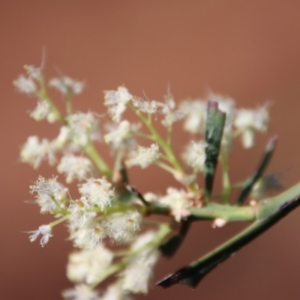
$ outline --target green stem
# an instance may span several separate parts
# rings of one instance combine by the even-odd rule
[[[67,125],[67,122],[59,110],[55,105],[49,96],[47,92],[46,86],[45,83],[44,78],[41,78],[39,82],[40,84],[40,91],[37,92],[36,95],[39,98],[44,100],[50,106],[51,110],[54,114],[58,120],[59,120],[65,125]]]
[[[67,220],[70,216],[71,215],[68,215],[64,216],[61,218],[55,221],[48,224],[50,227],[53,227]]]
[[[72,114],[72,93],[70,92],[68,92],[66,96],[66,111],[68,116]]]
[[[259,208],[258,212],[259,220],[253,223],[253,224],[237,235],[214,250],[203,257],[195,261],[188,266],[181,269],[159,282],[158,285],[166,288],[178,283],[182,283],[194,288],[196,287],[203,278],[206,275],[215,268],[222,262],[226,260],[243,247],[259,236],[293,210],[300,205],[300,193],[299,195],[300,185],[297,185],[286,193],[284,193],[270,201],[275,203],[269,204],[262,204],[262,208]]]
[[[152,124],[152,120],[148,118],[146,118],[143,114],[136,110],[133,106],[129,105],[129,106],[143,122],[151,133],[152,136],[154,141],[155,141],[159,144],[166,154],[170,162],[174,167],[177,171],[183,172],[183,170],[176,157],[171,146],[163,139]]]
[[[221,150],[220,157],[221,162],[223,170],[222,178],[223,184],[222,202],[225,204],[228,204],[230,200],[231,187],[229,174],[228,157],[228,152],[227,150],[222,148]]]
[[[109,179],[113,178],[112,177],[112,173],[110,169],[106,164],[105,162],[99,154],[94,145],[92,142],[89,142],[83,149],[84,151],[90,158],[95,164],[98,170]]]

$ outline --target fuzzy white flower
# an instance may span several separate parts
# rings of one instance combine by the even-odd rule
[[[20,75],[17,79],[13,81],[14,86],[17,88],[20,93],[31,94],[35,93],[37,91],[37,87],[33,79],[29,77],[25,77],[24,75]]]
[[[61,160],[58,166],[57,167],[58,172],[66,175],[66,181],[67,183],[71,183],[74,179],[82,180],[88,176],[90,174],[92,167],[90,160],[84,157],[75,156],[71,154],[67,154],[61,158]]]
[[[85,284],[75,285],[74,289],[70,289],[63,291],[63,293],[62,294],[65,299],[70,300],[99,300],[101,299],[99,296],[98,292],[94,290],[89,286]]]
[[[69,228],[71,232],[73,232],[81,228],[86,227],[91,223],[92,219],[96,216],[96,212],[92,211],[92,207],[90,202],[88,201],[86,197],[81,197],[80,200],[72,201],[69,206],[68,210],[70,214],[70,218],[68,219],[69,223]]]
[[[267,104],[255,110],[243,109],[238,110],[234,123],[234,125],[238,131],[242,136],[242,143],[245,148],[249,148],[253,147],[254,143],[255,136],[254,132],[257,131],[264,132],[268,129],[269,117],[268,109],[269,105]]]
[[[159,108],[160,106],[161,108],[161,103],[158,102],[154,100],[148,101],[138,97],[133,96],[135,97],[132,98],[132,102],[135,107],[140,111],[144,113],[151,114],[152,114],[156,113]]]
[[[106,236],[106,229],[101,225],[103,224],[94,224],[91,220],[90,224],[87,224],[83,227],[77,230],[72,231],[70,234],[70,238],[73,242],[74,246],[83,249],[95,249],[95,247],[99,245]]]
[[[150,244],[153,240],[155,236],[155,232],[148,232],[140,236],[139,236],[132,246],[131,249],[138,252],[140,249],[144,249],[136,255],[137,256],[132,257],[129,263],[125,269],[121,274],[122,281],[122,285],[123,289],[132,293],[141,293],[146,294],[148,291],[149,282],[151,278],[153,273],[153,269],[158,260],[160,256],[159,251]]]
[[[98,123],[96,119],[94,114],[90,112],[86,113],[78,112],[80,113],[73,114],[67,117],[67,119],[70,129],[73,142],[78,145],[83,147],[87,145],[89,141],[89,140],[96,139],[97,136],[96,131]]]
[[[188,145],[184,153],[183,152],[183,157],[186,163],[197,171],[204,171],[205,165],[205,161],[206,157],[205,152],[206,144],[204,140],[202,140],[197,142],[193,141]]]
[[[104,91],[104,105],[109,107],[109,113],[111,116],[113,121],[118,122],[120,122],[122,114],[123,114],[126,109],[126,104],[132,99],[132,95],[129,92],[126,87],[122,86],[121,86],[116,90],[112,90]]]
[[[126,162],[127,165],[130,166],[138,165],[142,168],[146,168],[151,164],[158,160],[160,156],[158,144],[153,144],[149,147],[144,147],[140,146],[139,145],[137,150],[130,153],[130,157]]]
[[[185,101],[181,103],[180,108],[180,109],[186,113],[186,116],[184,124],[184,129],[194,134],[199,133],[203,133],[205,130],[205,126],[207,115],[207,104],[205,101],[199,100],[196,100],[192,101]]]
[[[124,213],[115,213],[109,216],[103,223],[106,230],[108,236],[118,244],[123,244],[131,242],[135,238],[136,234],[140,231],[140,227],[142,219],[141,215],[136,211],[127,211]]]
[[[123,289],[120,282],[118,282],[116,283],[108,286],[108,287],[103,295],[102,294],[101,300],[128,300],[132,299]]]
[[[64,95],[66,95],[70,93],[73,94],[80,94],[83,90],[85,86],[85,83],[83,82],[76,81],[67,76],[63,76],[59,78],[54,78],[49,81],[49,85],[52,87],[53,87],[63,94]]]
[[[34,79],[37,80],[41,79],[43,77],[42,68],[43,67],[37,67],[30,65],[25,65],[24,68],[26,71],[29,77]]]
[[[64,207],[63,201],[66,196],[68,189],[60,183],[56,181],[58,177],[54,177],[47,180],[40,175],[38,179],[34,185],[30,186],[30,194],[36,194],[35,198],[37,202],[41,209],[41,213],[51,212],[52,211],[59,208]]]
[[[112,128],[109,133],[104,136],[104,140],[107,144],[111,144],[113,148],[114,149],[118,149],[126,146],[133,142],[132,138],[134,133],[137,129],[137,126],[130,124],[130,122],[126,120],[124,120],[119,123],[117,128]]]
[[[41,142],[37,136],[30,136],[22,147],[20,155],[21,161],[24,162],[29,163],[35,169],[37,169],[40,165],[43,159],[44,160],[48,160],[49,165],[53,165],[56,161],[55,154],[55,148],[53,144],[49,141],[46,139],[42,139]]]
[[[80,193],[87,198],[90,203],[97,206],[102,210],[103,210],[107,207],[111,206],[111,203],[114,197],[114,192],[112,189],[112,184],[108,182],[105,178],[101,178],[97,179],[88,179],[86,183],[80,185],[79,190]]]
[[[165,103],[162,103],[160,112],[164,115],[164,120],[163,118],[162,123],[165,127],[168,127],[172,126],[173,123],[182,119],[183,119],[186,113],[186,112],[181,109],[176,110],[175,108],[176,106],[175,100],[174,100],[172,95],[169,92],[169,94],[165,96]]]
[[[51,123],[55,122],[57,120],[57,116],[52,112],[50,107],[48,103],[42,100],[37,101],[37,105],[34,110],[30,113],[30,115],[34,120],[39,121],[43,120],[43,119],[47,118],[48,122]]]
[[[32,242],[36,240],[39,236],[41,236],[40,245],[43,247],[49,240],[51,236],[52,238],[52,228],[48,225],[41,225],[38,229],[38,230],[26,232],[32,234],[29,236],[29,240]]]
[[[174,188],[169,187],[167,190],[167,194],[161,198],[160,197],[160,201],[163,205],[164,204],[171,208],[171,212],[177,222],[179,222],[182,218],[186,217],[190,215],[189,209],[192,205],[193,204],[189,201],[185,191],[181,190],[178,190]]]
[[[95,249],[91,250],[85,250],[78,252],[74,252],[69,255],[69,261],[67,267],[67,278],[73,282],[84,282],[88,284],[94,284],[101,280],[101,277],[105,274],[106,270],[112,262],[113,257],[113,253],[102,245],[99,244]]]

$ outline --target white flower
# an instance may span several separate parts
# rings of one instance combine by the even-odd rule
[[[92,167],[90,160],[84,157],[75,156],[71,154],[67,154],[61,158],[61,160],[58,166],[57,165],[57,169],[59,173],[63,173],[66,175],[66,179],[67,183],[71,183],[74,179],[82,180],[88,176],[90,174]]]
[[[116,90],[117,91],[113,90],[104,91],[104,105],[109,107],[109,113],[114,121],[116,122],[120,122],[122,114],[126,109],[126,104],[132,99],[132,95],[128,92],[127,88],[123,86],[121,86]]]
[[[134,133],[137,129],[136,126],[130,124],[130,122],[126,120],[124,120],[119,123],[117,128],[111,130],[111,132],[105,135],[104,138],[105,142],[112,145],[113,149],[118,149],[122,147],[124,147],[133,142],[132,138]]]
[[[174,188],[169,187],[167,190],[167,195],[166,195],[160,199],[160,202],[170,207],[172,214],[177,222],[179,222],[182,218],[186,217],[190,215],[189,209],[192,205],[192,204],[188,199],[185,191],[181,190],[178,190]]]
[[[141,167],[142,168],[146,168],[151,164],[158,160],[160,156],[158,144],[153,144],[149,147],[144,147],[138,146],[137,150],[130,153],[130,159],[126,161],[127,166],[140,165]]]
[[[131,242],[135,237],[138,231],[140,231],[140,227],[142,219],[141,215],[136,211],[128,211],[124,213],[115,213],[109,216],[103,223],[106,230],[108,236],[118,244],[123,244]]]
[[[96,215],[96,212],[93,212],[92,209],[90,202],[88,201],[86,197],[81,197],[80,200],[72,201],[69,206],[68,210],[70,213],[69,224],[69,228],[71,232],[76,231],[76,230],[84,227],[88,227],[92,220]]]
[[[52,112],[50,107],[48,103],[42,100],[37,101],[37,105],[34,110],[30,113],[30,115],[34,120],[39,121],[43,120],[43,119],[47,118],[48,122],[51,123],[55,122],[57,120],[57,116]]]
[[[152,114],[156,113],[158,109],[161,105],[162,104],[154,100],[148,101],[141,99],[143,98],[135,97],[135,95],[132,99],[132,102],[135,107],[140,111],[144,113],[151,114]]]
[[[198,133],[202,133],[205,131],[205,127],[207,115],[207,104],[205,101],[199,100],[195,100],[193,101],[185,101],[181,103],[180,109],[186,113],[186,116],[184,124],[184,129],[194,134]]]
[[[158,260],[160,256],[159,251],[150,244],[153,240],[155,236],[155,232],[148,232],[137,238],[137,239],[131,248],[133,251],[137,251],[138,253],[136,256],[132,257],[130,261],[125,270],[121,273],[122,279],[122,285],[123,289],[128,291],[132,293],[141,293],[146,294],[148,291],[148,285],[153,273],[153,269]],[[144,249],[139,253],[139,249]],[[147,248],[147,244],[149,245]]]
[[[83,82],[76,81],[67,76],[63,76],[59,78],[54,78],[50,80],[49,84],[50,86],[55,88],[60,92],[65,95],[70,94],[68,93],[75,94],[80,94],[83,90],[85,86],[85,83]]]
[[[57,176],[47,180],[40,175],[38,179],[34,185],[30,186],[30,194],[36,194],[35,198],[41,209],[41,213],[51,212],[51,211],[64,206],[63,202],[65,197],[67,193],[67,189],[60,183],[56,182]]]
[[[48,225],[43,225],[39,227],[38,230],[32,231],[27,232],[30,233],[29,240],[32,242],[36,240],[40,235],[42,236],[40,241],[40,245],[43,247],[49,240],[51,236],[52,238],[52,228]]]
[[[85,284],[75,285],[74,289],[70,289],[66,290],[62,293],[63,297],[68,300],[99,300],[101,299],[99,296],[97,291],[92,290],[92,288]]]
[[[52,143],[47,140],[48,139],[42,139],[40,142],[38,137],[36,136],[30,136],[27,140],[25,144],[23,146],[20,153],[21,161],[24,162],[28,163],[33,166],[34,169],[37,169],[40,165],[43,159],[44,160],[48,160],[49,165],[53,165],[56,161],[55,154],[55,149]]]
[[[188,165],[192,167],[197,171],[204,171],[205,165],[205,161],[206,157],[205,152],[206,144],[204,140],[198,142],[192,141],[191,142],[186,149],[187,150],[183,153],[183,157]]]
[[[242,134],[242,140],[244,148],[251,148],[254,144],[254,139],[255,137],[254,132],[257,131],[263,132],[268,129],[269,117],[268,109],[269,105],[267,104],[255,110],[243,109],[238,110],[234,123],[234,125],[238,131]]]
[[[35,67],[31,65],[25,65],[24,68],[26,71],[29,77],[34,79],[37,80],[41,79],[43,76],[41,67]]]
[[[183,119],[186,113],[182,110],[181,109],[177,110],[175,110],[175,107],[176,105],[172,95],[169,92],[169,94],[165,96],[165,103],[160,104],[161,106],[161,112],[164,116],[164,119],[162,120],[162,124],[167,127],[173,126],[172,125],[173,123],[182,119]]]
[[[91,220],[90,224],[87,224],[83,227],[79,229],[72,232],[70,238],[73,242],[74,246],[83,249],[93,249],[100,244],[102,240],[106,237],[106,231],[104,227],[100,224],[94,224]]]
[[[112,189],[112,184],[108,182],[105,178],[100,178],[98,179],[88,179],[86,183],[80,185],[79,190],[80,193],[87,198],[90,203],[97,206],[103,210],[107,207],[111,206],[112,199],[114,198],[114,192]]]
[[[100,281],[102,277],[111,263],[113,258],[113,253],[107,249],[103,246],[99,244],[95,249],[91,250],[85,250],[78,252],[74,252],[69,255],[69,261],[67,267],[67,275],[68,279],[74,282],[84,282],[88,284],[94,284]]]
[[[18,89],[19,92],[27,94],[32,94],[36,92],[37,90],[36,84],[35,83],[33,79],[29,77],[25,77],[24,75],[20,75],[17,79],[13,81],[14,86]]]
[[[124,290],[123,290],[120,282],[118,282],[109,286],[108,287],[105,293],[102,295],[101,300],[128,300],[132,299],[132,298],[128,296]]]
[[[95,139],[97,135],[96,132],[97,126],[98,124],[96,119],[93,113],[90,112],[86,113],[78,112],[80,113],[73,114],[67,117],[68,125],[69,123],[72,138],[73,142],[78,145],[83,147],[86,146],[91,139]]]

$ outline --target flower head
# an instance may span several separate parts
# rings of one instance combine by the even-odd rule
[[[79,192],[93,205],[97,206],[103,210],[107,207],[111,206],[112,200],[114,197],[114,192],[112,189],[112,184],[108,182],[105,178],[94,179],[92,178],[93,179],[88,179],[86,183],[81,184],[79,188]]]
[[[109,113],[112,118],[112,120],[116,122],[120,122],[122,114],[123,114],[126,109],[126,104],[132,99],[132,95],[129,92],[126,87],[122,86],[121,86],[116,90],[112,90],[104,91],[104,105],[109,107]]]
[[[118,149],[122,147],[125,147],[133,143],[133,135],[137,129],[137,126],[130,124],[130,122],[126,120],[123,120],[118,124],[117,128],[112,128],[109,133],[104,136],[104,139],[107,144],[111,144],[113,149]]]
[[[34,241],[41,235],[40,245],[43,247],[49,240],[51,236],[52,238],[52,228],[48,225],[43,225],[39,227],[38,230],[32,231],[27,232],[30,233],[29,239],[32,243]]]
[[[105,228],[108,236],[118,244],[123,244],[131,242],[135,237],[138,231],[140,231],[140,227],[142,219],[140,214],[136,211],[128,211],[124,213],[116,213],[109,216],[106,221],[103,222]]]
[[[245,148],[249,148],[253,147],[254,143],[255,135],[255,131],[264,132],[268,129],[269,117],[268,109],[269,105],[267,104],[255,110],[243,109],[238,109],[234,124],[235,127],[242,136],[242,143]]]
[[[204,171],[205,165],[206,153],[205,155],[206,141],[202,140],[198,142],[192,141],[191,142],[186,149],[187,150],[183,153],[183,157],[188,165],[194,168],[195,171]]]
[[[67,154],[61,158],[61,160],[58,166],[57,167],[58,172],[60,173],[64,173],[66,175],[66,179],[67,183],[71,183],[74,179],[82,180],[84,179],[90,174],[92,167],[90,160],[84,157],[75,156],[71,154]]]
[[[51,79],[49,83],[50,86],[55,88],[56,89],[64,95],[66,95],[70,93],[73,94],[81,94],[85,86],[85,84],[84,82],[76,81],[66,76],[61,76],[63,77],[55,78]]]
[[[179,222],[182,218],[186,217],[190,214],[189,209],[192,205],[193,204],[189,201],[185,191],[181,190],[178,190],[174,188],[169,187],[167,190],[167,194],[163,197],[160,200],[161,203],[166,205],[170,207],[172,214],[177,222]]]
[[[152,114],[156,113],[159,108],[161,105],[162,104],[154,100],[148,101],[138,97],[134,96],[132,99],[133,106],[134,105],[138,110],[139,111],[144,112],[142,113]]]
[[[65,299],[70,300],[101,300],[97,291],[94,290],[89,286],[85,284],[81,284],[77,285],[72,289],[65,290],[62,294]]]
[[[84,282],[88,284],[94,284],[101,279],[101,276],[105,274],[106,270],[111,263],[113,258],[113,254],[110,250],[106,249],[103,245],[99,244],[95,249],[91,250],[85,250],[78,252],[74,252],[69,255],[69,260],[67,268],[67,275],[68,279],[74,282]]]
[[[180,109],[185,112],[185,117],[184,128],[185,130],[194,134],[199,133],[203,133],[205,130],[205,126],[207,111],[207,103],[204,101],[200,100],[188,101],[188,100],[181,103]]]
[[[90,140],[94,139],[98,136],[96,132],[98,123],[96,119],[94,114],[90,112],[86,113],[78,112],[80,113],[73,114],[67,117],[68,122],[71,134],[72,140],[75,144],[83,147],[87,145]]]
[[[148,285],[153,273],[153,269],[158,260],[160,256],[159,251],[150,244],[155,236],[155,232],[148,232],[140,236],[139,236],[130,249],[137,251],[138,253],[136,256],[132,257],[129,263],[121,275],[122,281],[122,285],[123,289],[132,293],[141,293],[146,294],[148,291]],[[144,249],[145,249],[140,252],[139,253],[139,249]],[[149,247],[146,247],[148,243]]]
[[[25,77],[24,75],[20,75],[17,79],[13,81],[14,86],[15,86],[20,93],[30,94],[34,94],[37,90],[37,88],[36,84],[33,79],[29,77]]]
[[[144,147],[138,146],[137,150],[130,153],[130,158],[125,163],[129,166],[138,165],[142,167],[142,168],[146,168],[151,164],[158,160],[160,156],[158,144],[153,144],[149,147]]]
[[[29,163],[33,168],[37,169],[40,165],[43,159],[44,160],[48,160],[49,165],[53,165],[56,161],[55,152],[55,148],[53,144],[49,141],[46,139],[42,139],[41,142],[37,136],[31,136],[27,139],[26,143],[23,146],[20,153],[21,161],[24,162]]]
[[[63,201],[66,196],[67,192],[67,188],[64,187],[61,183],[57,182],[57,177],[54,177],[47,180],[40,175],[38,179],[34,185],[30,186],[30,194],[36,194],[35,198],[37,202],[41,208],[41,213],[50,212],[58,208],[60,208],[64,205]]]

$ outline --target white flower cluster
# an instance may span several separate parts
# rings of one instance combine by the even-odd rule
[[[201,199],[205,196],[204,188],[197,185],[198,172],[205,172],[207,143],[204,138],[206,128],[208,105],[206,100],[187,100],[178,105],[169,91],[164,102],[143,99],[132,95],[124,85],[114,90],[104,91],[104,103],[112,122],[103,125],[98,122],[98,114],[91,112],[71,112],[72,96],[81,93],[85,84],[65,76],[51,79],[47,85],[41,69],[26,65],[27,76],[21,75],[14,83],[18,90],[37,99],[37,106],[29,115],[36,121],[47,119],[50,123],[59,120],[62,124],[56,137],[52,140],[31,135],[22,147],[20,153],[21,161],[27,163],[36,169],[45,161],[56,166],[58,173],[63,175],[67,184],[77,181],[77,198],[72,199],[68,188],[58,181],[56,176],[46,180],[41,175],[29,189],[39,207],[41,213],[49,213],[56,218],[53,222],[28,232],[30,241],[40,240],[41,247],[45,245],[53,234],[53,227],[66,221],[69,232],[69,239],[77,250],[70,255],[67,270],[67,276],[76,286],[63,292],[64,299],[77,300],[130,300],[132,294],[147,294],[153,273],[153,269],[159,258],[159,247],[171,229],[158,233],[163,226],[169,226],[160,221],[151,223],[157,225],[159,230],[140,234],[144,223],[143,216],[153,213],[156,206],[175,222],[182,223],[191,215],[191,209],[202,207]],[[237,109],[233,99],[212,93],[207,97],[218,103],[218,108],[227,115],[221,143],[221,154],[229,154],[234,138],[241,137],[244,148],[250,148],[255,144],[255,133],[267,131],[269,121],[268,104],[254,110],[246,109]],[[160,196],[152,193],[144,195],[129,186],[126,167],[139,166],[143,169],[153,164],[172,174],[175,179],[182,184],[182,188],[168,187],[165,195]],[[188,168],[184,166],[175,151],[173,124],[182,120],[184,129],[194,135],[185,146],[180,145],[181,149],[185,149],[182,157]],[[47,92],[48,84],[64,95],[66,103],[66,115],[60,112]],[[103,293],[97,292],[93,288],[115,272],[118,278]],[[114,160],[113,169],[105,161],[102,154],[108,151],[103,147],[110,147]],[[139,118],[139,123],[133,123],[125,116],[128,108]],[[223,227],[228,220],[217,217],[213,223],[213,227]],[[158,119],[165,128],[166,134],[162,135],[154,124]],[[256,185],[253,191],[261,196],[266,190]],[[94,142],[102,141],[101,136],[104,141],[99,152]],[[119,252],[113,252],[113,248],[125,247]],[[138,139],[145,139],[149,142],[138,144]],[[105,241],[111,241],[111,246],[105,247]],[[100,124],[104,129],[105,133],[99,131]]]
[[[267,104],[254,110],[248,109],[237,109],[235,106],[235,102],[233,99],[212,93],[208,95],[208,99],[218,102],[220,110],[226,113],[226,121],[223,136],[222,145],[227,148],[231,148],[232,141],[235,136],[241,135],[242,139],[242,143],[245,148],[250,148],[254,146],[255,138],[255,132],[264,132],[268,129],[269,117],[268,111],[269,105]],[[182,109],[186,111],[186,116],[184,124],[184,129],[194,134],[204,134],[207,115],[207,101],[199,99],[192,101],[184,101],[181,106]]]

